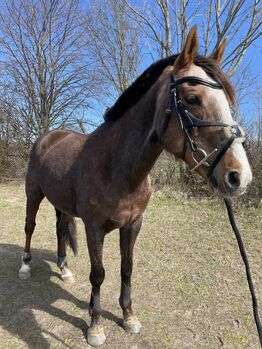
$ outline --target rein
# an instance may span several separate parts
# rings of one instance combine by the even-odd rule
[[[253,313],[256,325],[260,343],[262,349],[262,328],[259,316],[257,300],[256,298],[255,291],[252,279],[251,277],[250,268],[247,255],[245,249],[241,236],[241,235],[236,224],[232,208],[232,201],[226,198],[225,197],[224,201],[227,208],[228,215],[231,225],[232,228],[235,234],[238,245],[243,262],[245,267],[248,284],[252,300],[253,309]]]
[[[189,144],[192,152],[193,159],[196,164],[192,171],[203,165],[208,167],[207,176],[213,185],[217,184],[213,175],[214,170],[229,148],[235,140],[244,141],[244,132],[238,124],[231,125],[220,122],[212,122],[198,119],[187,110],[179,97],[177,86],[186,83],[200,84],[215,89],[223,89],[220,84],[208,81],[194,76],[190,76],[175,80],[171,73],[171,82],[170,107],[166,109],[166,115],[162,131],[164,133],[168,126],[170,120],[171,114],[175,111],[179,119],[181,127],[185,134],[186,140],[184,153],[185,155],[187,144]],[[226,198],[224,200],[227,210],[230,223],[235,234],[242,259],[245,267],[248,284],[252,300],[253,312],[259,338],[261,349],[262,347],[262,328],[259,316],[256,296],[251,276],[248,259],[241,236],[236,224],[232,208],[232,201]],[[208,154],[196,144],[191,135],[193,127],[224,127],[228,136],[228,140],[224,143],[220,149],[216,148]],[[202,153],[203,157],[200,161],[197,161],[194,155],[197,152]],[[215,158],[210,164],[206,161],[215,153],[217,153]]]

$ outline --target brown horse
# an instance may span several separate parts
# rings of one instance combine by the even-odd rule
[[[97,347],[105,342],[103,327],[100,323],[100,287],[103,282],[105,274],[102,262],[103,243],[105,235],[114,229],[120,229],[121,269],[121,289],[119,301],[123,311],[123,326],[128,332],[139,333],[141,326],[131,309],[131,283],[133,248],[142,223],[142,216],[152,193],[149,173],[160,154],[164,149],[185,162],[207,180],[213,190],[226,197],[243,193],[252,178],[250,167],[242,143],[243,133],[232,119],[229,107],[234,101],[234,89],[219,67],[225,47],[225,42],[210,56],[206,58],[198,55],[198,40],[196,26],[189,33],[182,53],[157,62],[144,72],[105,115],[105,122],[88,136],[71,131],[61,130],[52,131],[42,136],[34,145],[31,153],[26,181],[27,202],[25,231],[26,241],[19,277],[25,279],[30,276],[30,243],[35,224],[35,218],[41,201],[45,196],[56,209],[57,217],[58,263],[64,280],[72,280],[72,274],[68,268],[66,260],[66,243],[69,242],[75,253],[76,247],[74,217],[80,217],[84,221],[91,264],[90,281],[92,285],[90,305],[91,325],[88,331],[88,343]]]

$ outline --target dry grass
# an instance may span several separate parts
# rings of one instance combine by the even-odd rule
[[[251,302],[239,253],[225,214],[225,210],[219,202],[208,200],[196,200],[157,194],[153,197],[144,218],[144,224],[136,245],[133,284],[133,300],[134,308],[143,325],[142,333],[138,336],[126,335],[121,327],[121,312],[118,305],[119,287],[120,283],[119,268],[120,263],[117,232],[113,232],[106,237],[104,259],[106,277],[102,290],[103,322],[107,336],[107,341],[103,348],[118,349],[144,349],[148,348],[171,349],[211,349],[215,348],[238,349],[258,349],[259,345],[252,315]],[[22,184],[0,185],[1,200],[0,205],[1,228],[0,242],[0,348],[16,349],[21,348],[41,349],[52,348],[66,348],[79,349],[89,348],[85,338],[89,322],[87,310],[90,290],[88,279],[89,266],[83,225],[78,221],[80,251],[75,259],[69,251],[69,262],[78,282],[72,285],[66,285],[61,281],[55,262],[56,258],[55,219],[54,210],[48,202],[44,201],[38,214],[37,225],[33,238],[32,279],[25,281],[18,280],[17,274],[20,264],[20,255],[24,242],[23,232],[25,197]],[[242,208],[236,215],[246,246],[256,287],[258,299],[262,300],[261,277],[261,258],[262,246],[261,223],[261,209],[250,209]]]

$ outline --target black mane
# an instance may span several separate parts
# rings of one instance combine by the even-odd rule
[[[173,55],[169,57],[162,59],[154,63],[141,74],[134,82],[134,83],[127,88],[112,107],[107,110],[104,116],[105,121],[114,121],[118,119],[129,109],[139,101],[160,76],[166,67],[173,64],[178,55]]]
[[[162,59],[154,63],[148,68],[135,80],[133,84],[128,87],[118,99],[114,105],[106,111],[104,117],[105,121],[114,121],[118,119],[128,110],[139,101],[150,88],[156,81],[160,76],[165,68],[170,65],[173,65],[178,55],[172,55],[172,56]],[[198,55],[194,59],[194,64],[201,67],[208,75],[221,85],[228,98],[233,105],[235,105],[235,92],[233,87],[230,81],[227,77],[222,71],[218,63],[213,59],[209,57],[205,57]]]

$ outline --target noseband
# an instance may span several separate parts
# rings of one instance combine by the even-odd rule
[[[170,93],[170,107],[166,109],[166,116],[163,127],[163,132],[165,132],[167,128],[171,115],[175,111],[179,119],[181,127],[186,137],[185,152],[186,150],[186,145],[189,144],[192,152],[192,157],[196,165],[192,170],[192,171],[203,165],[208,167],[207,175],[213,184],[215,184],[215,180],[212,175],[215,168],[235,139],[239,139],[242,143],[244,140],[244,133],[241,127],[237,124],[231,125],[220,122],[214,122],[198,119],[186,109],[179,96],[177,89],[178,86],[184,83],[190,83],[203,85],[215,89],[222,89],[221,85],[217,83],[208,81],[194,76],[189,76],[176,80],[174,79],[171,73]],[[207,154],[205,150],[199,147],[192,138],[192,129],[195,127],[221,127],[225,128],[228,139],[219,150],[216,148],[208,154]],[[204,156],[200,161],[196,161],[195,154],[198,152]],[[210,163],[207,162],[208,158],[214,154],[217,153],[215,159]]]

